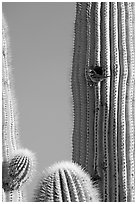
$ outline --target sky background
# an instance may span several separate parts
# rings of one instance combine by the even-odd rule
[[[64,3],[54,2],[48,3],[49,2],[33,3],[6,2],[2,4],[3,8],[3,12],[7,21],[9,28],[10,42],[12,54],[12,66],[14,70],[13,75],[14,76],[15,90],[17,100],[19,115],[19,119],[20,141],[23,148],[27,148],[36,154],[37,160],[37,172],[34,179],[27,187],[29,202],[32,195],[33,190],[42,171],[47,167],[58,161],[65,160],[71,160],[71,141],[73,124],[72,101],[70,84],[71,70],[73,51],[73,33],[75,13],[75,3],[70,2]]]

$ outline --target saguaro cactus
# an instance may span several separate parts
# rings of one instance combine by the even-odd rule
[[[81,165],[99,184],[103,201],[134,201],[135,197],[134,176],[134,155],[135,151],[134,144],[134,139],[135,135],[134,128],[134,57],[134,3],[128,2],[117,3],[115,2],[100,2],[86,3],[76,3],[75,35],[74,44],[74,52],[72,70],[72,89],[74,113],[74,120],[72,160]]]
[[[100,201],[100,200],[97,187],[94,185],[90,179],[89,175],[82,170],[80,166],[71,162],[62,162],[55,164],[51,167],[44,173],[39,185],[35,192],[34,200],[37,202],[96,202]]]
[[[18,137],[19,133],[18,130],[17,117],[17,113],[15,100],[11,79],[12,81],[11,72],[11,62],[9,46],[8,30],[6,22],[3,16],[2,23],[2,41],[3,45],[2,54],[2,65],[3,63],[2,70],[2,101],[3,113],[2,118],[3,116],[2,125],[2,151],[3,149],[2,157],[3,165],[2,163],[3,169],[2,175],[3,193],[3,201],[8,201],[12,202],[16,201],[21,202],[19,201],[24,201],[24,189],[25,188],[21,187],[23,183],[27,181],[32,175],[32,171],[34,167],[35,162],[35,158],[33,154],[27,150],[24,150],[20,149],[19,139]]]

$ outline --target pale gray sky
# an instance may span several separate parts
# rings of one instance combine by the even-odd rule
[[[5,2],[3,5],[3,12],[7,21],[9,26],[9,30],[13,60],[12,64],[14,69],[14,77],[19,114],[20,136],[22,147],[27,148],[36,153],[38,163],[37,168],[37,177],[44,168],[47,167],[57,161],[66,160],[71,160],[71,146],[72,122],[73,121],[72,112],[70,81],[71,68],[73,51],[73,33],[75,13],[75,3],[58,3],[60,2],[52,3],[33,3]],[[29,194],[29,198],[31,198],[31,194],[37,180],[35,180],[26,188]]]

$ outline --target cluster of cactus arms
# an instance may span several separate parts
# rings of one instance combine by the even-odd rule
[[[100,191],[102,200],[106,202],[109,201],[118,202],[135,201],[135,185],[134,181],[135,173],[134,159],[135,155],[135,133],[134,129],[135,125],[134,120],[134,86],[135,80],[134,53],[134,3],[130,2],[87,2],[83,3],[77,3],[76,8],[75,29],[74,50],[72,72],[72,87],[74,118],[73,145],[72,160],[82,166],[98,184]]]
[[[124,201],[135,201],[135,185],[134,181],[135,173],[134,159],[135,150],[134,95],[134,78],[135,73],[134,64],[134,55],[135,51],[134,42],[134,3],[128,2],[109,2],[92,2],[76,3],[75,33],[74,42],[74,50],[71,81],[72,87],[74,118],[74,125],[72,139],[72,162],[64,162],[56,163],[44,172],[39,182],[34,191],[33,202],[92,202],[111,201],[115,202]],[[2,25],[2,41],[3,45],[2,54],[2,111],[3,109],[2,121],[2,201],[11,202],[19,202],[26,201],[25,185],[33,179],[34,171],[36,164],[35,156],[31,151],[22,148],[19,142],[19,137],[16,102],[14,96],[11,69],[11,60],[9,47],[8,28],[5,20],[3,16]]]

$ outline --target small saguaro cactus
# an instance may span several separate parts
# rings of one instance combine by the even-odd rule
[[[72,141],[73,141],[72,160],[80,165],[99,183],[102,199],[106,202],[110,201],[117,202],[122,201],[126,202],[135,200],[135,126],[134,113],[135,67],[134,63],[135,59],[134,20],[134,2],[81,2],[76,4],[75,34],[74,45],[74,50],[72,70],[72,88],[74,115],[74,125]]]
[[[84,172],[81,168],[81,167],[74,163],[70,162],[61,162],[55,164],[49,168],[46,172],[44,172],[39,184],[35,191],[34,197],[34,201],[37,202],[98,202],[100,201],[99,194],[97,187],[95,184],[93,184],[88,174]]]
[[[19,133],[18,128],[17,111],[15,98],[13,89],[13,85],[11,60],[9,44],[8,27],[3,15],[2,22],[2,46],[3,44],[2,51],[2,109],[3,113],[2,118],[2,171],[2,185],[3,189],[2,194],[3,201],[10,202],[20,202],[25,200],[24,192],[25,192],[24,186],[23,184],[27,181],[31,179],[33,174],[33,170],[35,167],[35,157],[29,150],[21,149],[21,145],[19,143]]]
[[[25,182],[30,181],[33,174],[33,172],[35,168],[35,159],[34,154],[29,151],[26,149],[18,149],[20,150],[16,150],[14,154],[12,159],[8,162],[4,161],[3,164],[2,168],[3,172],[3,179],[2,177],[3,184],[3,188],[5,192],[16,190],[22,186]]]

